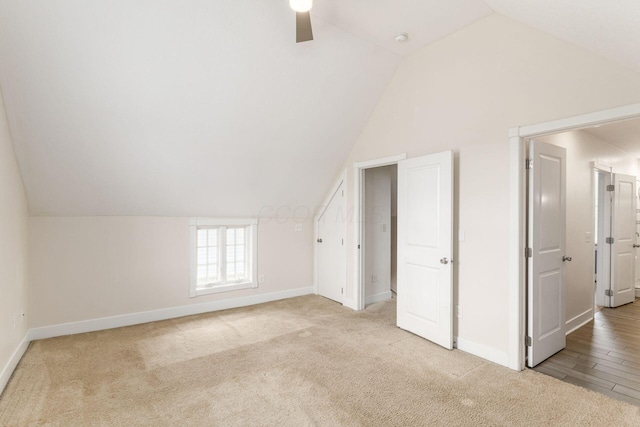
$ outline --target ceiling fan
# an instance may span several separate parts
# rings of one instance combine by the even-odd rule
[[[296,13],[296,43],[304,42],[313,40],[313,36],[309,11],[311,9],[313,0],[290,0],[290,6]]]

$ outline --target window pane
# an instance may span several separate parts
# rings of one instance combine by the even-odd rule
[[[217,248],[215,247],[209,247],[208,250],[207,263],[210,264],[217,264]]]
[[[227,243],[228,245],[232,245],[235,244],[235,229],[231,228],[228,228],[227,231]]]
[[[234,262],[235,260],[235,254],[234,247],[232,246],[227,246],[227,262],[230,263]]]
[[[235,257],[236,261],[244,261],[244,256],[245,250],[244,245],[240,246],[237,246],[236,249],[236,255]]]
[[[209,229],[208,232],[208,246],[217,246],[218,238],[218,229],[214,228],[215,229]]]
[[[200,267],[200,265],[205,265],[207,262],[207,248],[205,247],[203,248],[198,248],[197,251],[197,263]]]
[[[207,245],[207,230],[205,229],[198,229],[197,232],[197,245],[198,247],[202,247]]]
[[[239,228],[235,230],[237,231],[236,238],[238,243],[244,243],[245,238],[244,237],[245,228]]]

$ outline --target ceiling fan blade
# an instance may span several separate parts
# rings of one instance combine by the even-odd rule
[[[310,16],[309,12],[296,12],[296,43],[304,42],[313,40],[313,36]]]

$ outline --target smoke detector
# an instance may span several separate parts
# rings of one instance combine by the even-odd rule
[[[395,41],[400,43],[405,42],[408,38],[408,34],[406,33],[398,33],[395,37]]]

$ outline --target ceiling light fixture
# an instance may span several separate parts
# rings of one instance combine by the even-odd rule
[[[294,11],[299,12],[307,12],[312,8],[313,0],[290,0],[290,6]]]
[[[408,38],[408,34],[406,33],[398,33],[395,37],[395,39],[396,41],[401,43],[406,41]]]

